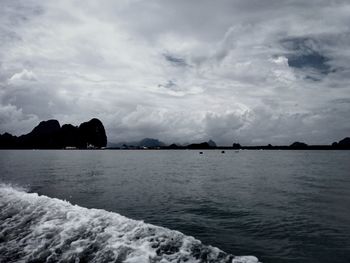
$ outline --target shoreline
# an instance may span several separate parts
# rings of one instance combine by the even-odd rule
[[[339,151],[350,150],[350,147],[344,148],[338,148],[330,146],[310,146],[306,148],[291,148],[287,146],[277,146],[273,147],[259,146],[248,146],[242,147],[238,149],[230,147],[222,146],[223,147],[207,148],[189,148],[185,147],[171,148],[164,147],[158,148],[115,148],[93,149],[75,148],[77,149],[51,148],[39,148],[41,149],[35,148],[0,148],[0,150],[57,150],[74,151],[79,150],[88,151],[97,150],[102,151],[109,150],[132,151],[139,150],[146,151],[169,150],[179,151],[184,150],[211,150],[209,151],[216,150],[240,151],[247,150],[265,150],[270,151],[270,150],[274,151],[279,150],[290,150],[292,151],[299,150],[316,151],[314,150],[335,151]]]

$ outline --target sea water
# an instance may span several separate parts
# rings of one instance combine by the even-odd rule
[[[196,151],[181,150],[177,151],[118,150],[90,151],[33,151],[0,151],[0,262],[215,262],[257,262],[256,256],[262,262],[350,262],[350,151],[227,151],[223,154],[219,151],[205,151],[201,155]],[[254,256],[238,257],[244,255]]]

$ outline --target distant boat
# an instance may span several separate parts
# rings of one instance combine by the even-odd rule
[[[203,154],[203,152],[199,152],[199,154]]]
[[[221,151],[222,154],[226,153],[224,152],[226,151]]]
[[[96,149],[96,147],[95,146],[91,144],[87,144],[87,149]]]

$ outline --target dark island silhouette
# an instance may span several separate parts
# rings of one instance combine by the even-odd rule
[[[0,149],[167,149],[171,150],[192,149],[197,150],[204,149],[261,150],[350,150],[350,138],[347,137],[330,145],[309,145],[303,142],[295,142],[290,145],[284,146],[282,145],[274,146],[270,144],[257,146],[243,146],[236,142],[229,146],[219,146],[212,140],[205,142],[182,145],[173,143],[174,144],[167,145],[159,140],[152,138],[145,138],[139,141],[115,143],[109,143],[107,148],[107,138],[104,126],[99,119],[94,118],[89,121],[81,123],[78,127],[70,124],[65,124],[61,126],[57,120],[49,120],[40,122],[30,133],[18,137],[7,133],[0,135]]]
[[[76,148],[81,149],[95,148],[97,149],[106,147],[107,143],[107,138],[104,127],[101,121],[95,118],[94,118],[89,121],[81,124],[77,127],[70,124],[65,124],[61,127],[57,120],[42,121],[29,133],[18,137],[7,133],[0,135],[0,148],[3,149],[72,149]]]

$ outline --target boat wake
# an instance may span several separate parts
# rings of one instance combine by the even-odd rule
[[[155,262],[212,262],[255,263],[259,261],[253,256],[236,257],[226,253],[215,247],[203,245],[199,240],[175,231],[130,219],[115,213],[97,209],[87,209],[61,200],[27,192],[8,185],[0,184],[0,262],[128,262],[132,263]]]

